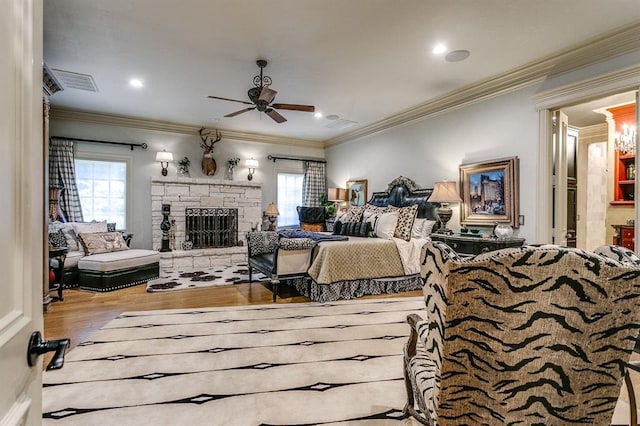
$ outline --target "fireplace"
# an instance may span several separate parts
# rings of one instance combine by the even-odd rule
[[[238,241],[238,208],[185,208],[185,239],[191,241],[194,249],[232,247],[236,246]]]

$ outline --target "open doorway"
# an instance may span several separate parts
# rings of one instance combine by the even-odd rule
[[[633,175],[624,186],[617,186],[619,175],[625,173],[617,169],[616,162],[620,157],[616,151],[615,142],[616,124],[610,111],[611,108],[635,103],[635,91],[630,91],[558,109],[566,117],[568,128],[564,140],[566,144],[566,161],[561,162],[566,164],[566,232],[565,244],[591,251],[600,245],[616,243],[623,246],[623,234],[630,237],[624,240],[629,248],[634,249],[633,244],[635,209],[635,169],[631,168]],[[629,155],[625,162],[635,164],[635,155]],[[623,188],[618,194],[614,193],[617,187]],[[554,212],[557,207],[554,202]],[[619,198],[618,202],[611,202]]]

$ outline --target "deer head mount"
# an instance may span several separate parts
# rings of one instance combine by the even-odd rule
[[[215,160],[213,157],[213,150],[214,144],[221,140],[221,136],[220,132],[216,128],[215,137],[211,136],[211,131],[205,133],[205,129],[204,127],[199,130],[199,134],[202,141],[201,146],[204,150],[203,156],[201,164],[203,173],[208,176],[212,176],[215,174],[217,167]]]

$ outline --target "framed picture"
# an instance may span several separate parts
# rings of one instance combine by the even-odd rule
[[[347,181],[346,185],[347,193],[347,200],[348,206],[364,206],[368,199],[367,196],[367,180],[365,179],[363,180],[353,180]]]
[[[461,223],[468,225],[492,226],[496,223],[506,223],[517,229],[519,223],[518,219],[519,211],[519,190],[518,186],[519,176],[518,166],[519,162],[517,156],[493,161],[459,165],[461,192],[463,201],[461,208]]]

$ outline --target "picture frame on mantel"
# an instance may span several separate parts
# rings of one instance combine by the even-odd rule
[[[347,193],[347,200],[348,206],[364,206],[368,200],[367,187],[368,182],[365,178],[360,180],[351,180],[347,181],[346,185]]]
[[[459,165],[460,181],[460,191],[463,201],[461,205],[461,223],[465,225],[486,226],[492,226],[496,224],[508,224],[515,228],[519,227],[519,157],[509,157],[490,161],[465,164]]]

